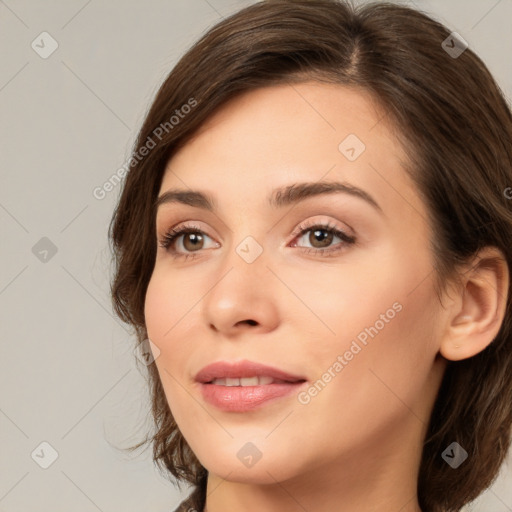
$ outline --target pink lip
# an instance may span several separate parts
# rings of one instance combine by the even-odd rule
[[[239,378],[257,376],[267,376],[276,379],[288,382],[294,382],[306,380],[304,376],[299,376],[288,373],[276,368],[261,364],[256,362],[246,360],[230,363],[226,361],[221,361],[210,364],[201,369],[195,376],[196,381],[202,383],[207,383],[212,381],[217,378]]]
[[[303,376],[294,375],[272,367],[251,361],[243,361],[231,363],[221,361],[206,366],[196,375],[195,380],[199,383],[204,400],[224,411],[231,412],[244,412],[252,410],[272,400],[286,396],[296,391],[305,384],[306,380]],[[250,386],[229,386],[215,385],[210,382],[217,378],[240,378],[253,376],[267,376],[280,381],[266,385]]]
[[[204,400],[222,410],[228,412],[246,412],[257,408],[275,399],[284,397],[294,392],[297,392],[307,383],[304,381],[293,383],[274,383],[266,385],[250,386],[225,386],[206,383],[200,384],[202,395]]]

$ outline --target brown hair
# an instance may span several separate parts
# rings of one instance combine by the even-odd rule
[[[155,204],[165,166],[173,154],[184,145],[208,117],[235,95],[265,86],[314,80],[356,87],[371,93],[385,110],[387,120],[394,126],[410,160],[408,170],[427,206],[435,239],[431,241],[439,293],[455,275],[458,266],[487,245],[500,248],[512,269],[512,213],[505,192],[512,184],[512,116],[504,97],[484,64],[469,48],[456,58],[441,45],[451,34],[444,26],[417,10],[382,2],[355,7],[348,3],[334,0],[273,1],[255,3],[215,25],[182,57],[161,86],[141,128],[134,150],[138,156],[151,139],[156,144],[144,158],[137,159],[128,173],[110,228],[116,267],[111,289],[114,307],[121,319],[134,327],[139,343],[147,338],[144,316],[145,295],[156,257]],[[466,360],[449,361],[434,407],[423,449],[418,482],[419,503],[424,512],[455,511],[474,499],[493,482],[510,446],[512,418],[512,306],[509,292],[505,318],[495,339],[485,350]],[[133,448],[152,442],[154,460],[179,480],[203,486],[207,473],[186,443],[172,416],[154,363],[148,367],[155,433]],[[454,471],[440,455],[455,440],[469,453],[468,462]],[[169,124],[171,116],[185,105],[195,105],[192,111]]]

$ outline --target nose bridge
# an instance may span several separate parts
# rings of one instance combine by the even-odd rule
[[[268,261],[268,254],[261,243],[253,235],[238,236],[234,234],[230,248],[222,256],[218,269],[218,278],[203,302],[205,316],[208,323],[218,329],[227,331],[233,328],[240,322],[250,320],[254,323],[270,325],[275,322],[276,312],[275,295],[271,293],[273,275],[267,267]]]
[[[259,242],[251,235],[243,237],[239,242],[234,241],[229,249],[223,257],[223,261],[220,265],[219,277],[223,276],[214,288],[218,291],[233,293],[241,299],[249,295],[255,298],[270,287],[268,281],[271,276],[267,267],[268,259],[267,251],[264,250],[263,244]]]
[[[246,201],[237,203],[234,211],[238,212],[237,217],[231,232],[228,250],[224,256],[225,259],[222,264],[228,269],[233,268],[232,272],[236,272],[243,279],[251,279],[251,275],[257,274],[261,276],[269,271],[266,267],[268,254],[264,247],[266,234],[265,225],[261,220],[261,214],[258,215],[257,205],[253,205]]]

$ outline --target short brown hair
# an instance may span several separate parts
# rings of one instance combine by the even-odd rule
[[[128,172],[110,228],[116,268],[111,287],[114,309],[122,320],[134,326],[139,344],[147,338],[144,316],[145,295],[156,257],[155,203],[166,164],[172,156],[217,109],[238,94],[265,86],[314,80],[354,87],[370,92],[387,113],[387,120],[394,126],[410,160],[408,171],[426,204],[435,237],[431,242],[439,292],[456,276],[457,267],[486,246],[499,247],[512,269],[512,212],[505,191],[512,186],[512,115],[503,95],[483,62],[468,48],[455,58],[441,45],[451,34],[447,28],[419,11],[385,2],[354,6],[346,2],[333,0],[289,1],[263,1],[243,9],[214,26],[179,61],[160,88],[139,133],[134,150],[138,154],[151,137],[157,145]],[[480,353],[463,361],[449,361],[433,410],[423,448],[418,483],[418,500],[424,512],[455,511],[474,499],[493,482],[510,446],[512,418],[512,306],[509,292],[504,320],[496,338]],[[152,442],[154,460],[176,478],[199,486],[207,474],[189,447],[172,417],[155,365],[148,366],[155,433],[136,446]],[[455,440],[468,452],[470,462],[454,470],[441,459],[442,451]],[[170,116],[193,99],[194,110],[169,127]],[[158,138],[153,135],[158,126],[166,126]]]

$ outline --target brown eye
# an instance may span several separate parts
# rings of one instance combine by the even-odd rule
[[[165,249],[172,255],[177,258],[182,257],[186,258],[198,256],[204,249],[215,247],[219,245],[198,227],[194,226],[185,226],[178,228],[174,228],[164,235],[160,242],[160,246]],[[208,247],[208,239],[211,245]]]
[[[310,231],[309,239],[309,243],[315,248],[321,248],[329,246],[333,239],[333,233],[326,229],[316,229]]]
[[[345,250],[348,246],[353,245],[356,241],[355,236],[349,235],[334,225],[326,224],[317,224],[315,225],[303,225],[298,228],[300,231],[295,243],[293,245],[300,248],[307,253],[312,253],[321,256],[330,256],[335,255],[341,251]]]
[[[198,249],[201,249],[204,243],[204,239],[201,233],[195,232],[188,233],[182,234],[183,238],[183,247],[188,251],[194,251]]]

